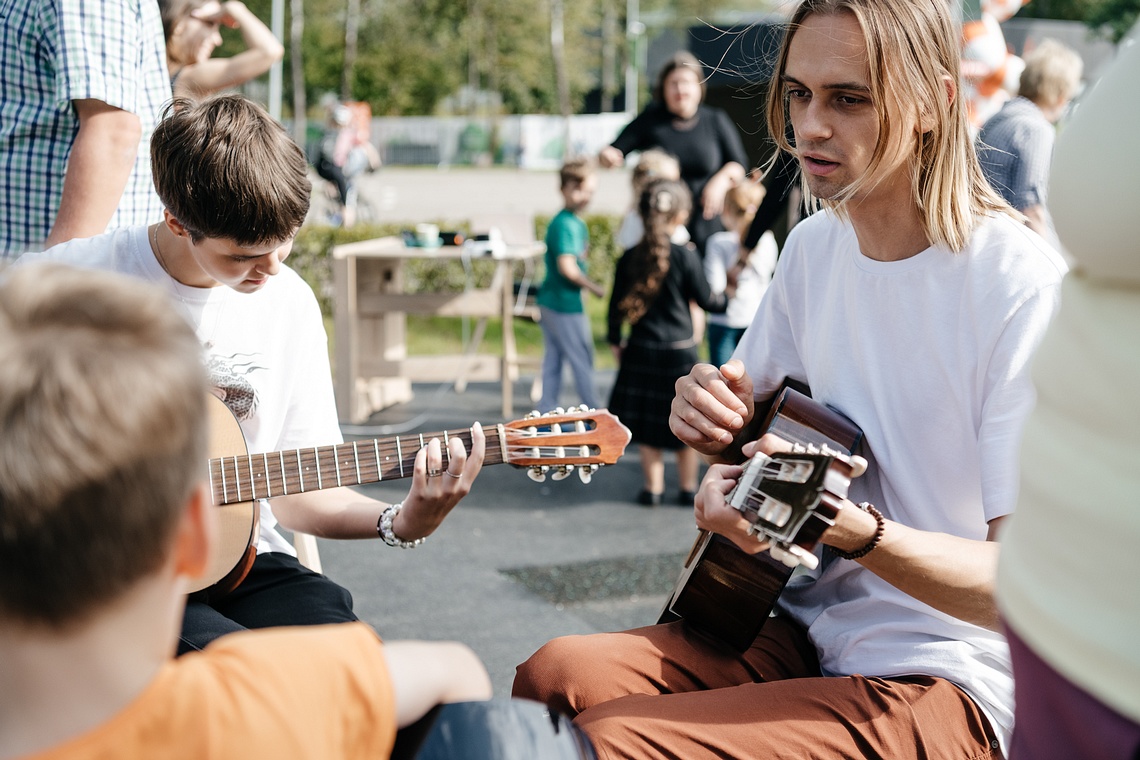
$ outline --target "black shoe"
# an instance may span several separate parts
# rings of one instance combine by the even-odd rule
[[[695,491],[681,490],[680,489],[678,499],[678,504],[685,507],[694,507],[696,493]]]
[[[663,500],[663,493],[654,493],[647,490],[642,490],[639,494],[637,500],[638,503],[645,506],[658,506],[662,504]]]

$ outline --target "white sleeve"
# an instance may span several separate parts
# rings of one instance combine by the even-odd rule
[[[986,365],[984,380],[984,396],[978,433],[984,516],[987,522],[1013,512],[1017,499],[1021,435],[1036,398],[1030,372],[1031,359],[1044,337],[1059,304],[1061,285],[1057,283],[1043,288],[1027,299],[1014,313],[998,337]]]

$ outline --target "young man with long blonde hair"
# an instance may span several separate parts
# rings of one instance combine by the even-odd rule
[[[747,531],[751,524],[725,498],[741,476],[743,458],[787,446],[761,430],[757,403],[772,397],[786,378],[808,384],[815,399],[845,415],[862,430],[869,465],[816,548],[818,568],[793,577],[756,641],[743,654],[714,646],[677,621],[628,632],[554,640],[520,667],[514,690],[572,712],[605,757],[999,758],[1012,723],[1012,682],[1007,644],[999,631],[992,590],[998,553],[997,529],[1016,502],[1018,436],[1034,400],[1027,365],[1056,308],[1064,266],[985,182],[972,148],[959,91],[958,29],[946,0],[805,0],[793,13],[774,69],[767,125],[781,147],[796,154],[813,215],[791,231],[772,285],[731,361],[719,367],[700,365],[678,383],[670,421],[674,433],[713,463],[696,498],[696,523],[754,554],[767,548]],[[782,139],[790,122],[795,143]]]

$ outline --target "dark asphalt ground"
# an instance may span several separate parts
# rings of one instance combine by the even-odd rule
[[[509,465],[485,466],[470,493],[421,548],[401,551],[376,541],[319,541],[324,572],[353,592],[357,613],[386,637],[465,641],[481,656],[490,673],[497,697],[508,695],[516,665],[554,636],[615,630],[653,623],[680,570],[680,563],[696,535],[691,509],[677,506],[643,507],[632,502],[642,484],[636,446],[631,445],[616,465],[601,468],[587,486],[574,475],[559,482],[534,483],[524,471]],[[416,385],[413,401],[378,412],[368,423],[382,427],[367,437],[465,428],[477,420],[485,425],[502,421],[498,383],[473,383],[462,394],[434,385]],[[364,487],[365,492],[390,502],[406,495],[407,480]],[[523,376],[515,386],[516,419],[526,414],[531,377]],[[598,373],[598,388],[607,399],[613,373]],[[676,479],[667,459],[667,495],[675,501]]]

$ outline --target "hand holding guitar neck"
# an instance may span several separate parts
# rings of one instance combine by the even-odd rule
[[[741,435],[754,421],[753,385],[741,362],[733,360],[719,368],[706,364],[697,364],[687,376],[678,380],[670,417],[670,428],[680,440],[709,459],[721,462],[739,462],[738,442],[748,438]]]

